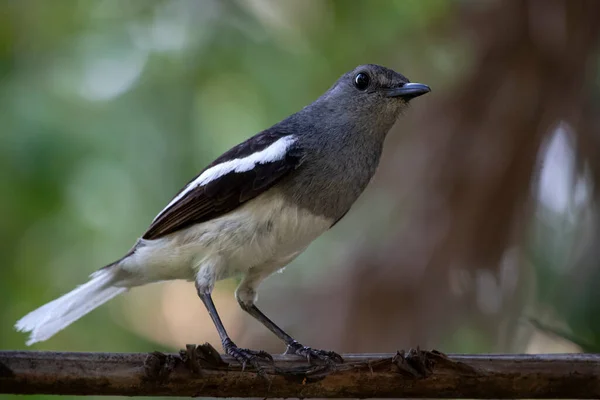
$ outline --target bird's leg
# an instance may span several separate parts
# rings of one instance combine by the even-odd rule
[[[243,309],[265,326],[279,338],[286,343],[287,348],[284,354],[295,354],[306,358],[311,363],[315,362],[320,363],[332,364],[333,363],[342,363],[343,359],[340,355],[332,351],[314,349],[302,345],[272,321],[261,311],[254,304],[248,305],[240,302],[241,309]]]
[[[256,294],[254,286],[258,280],[256,276],[249,274],[244,279],[236,291],[236,298],[241,308],[260,322],[272,332],[286,344],[287,348],[284,354],[295,354],[306,358],[310,362],[330,364],[343,362],[343,358],[338,354],[332,351],[319,350],[304,346],[298,342],[266,316],[254,303],[256,298]]]
[[[210,293],[205,293],[199,290],[198,289],[198,294],[208,311],[219,334],[224,349],[227,354],[233,357],[242,364],[243,368],[248,364],[250,364],[260,372],[262,369],[259,363],[260,360],[272,362],[273,360],[270,354],[264,351],[257,351],[240,348],[230,339],[221,321],[216,309]]]

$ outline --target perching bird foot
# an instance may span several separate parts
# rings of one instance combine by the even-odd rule
[[[297,342],[293,342],[292,344],[288,345],[286,350],[284,354],[292,354],[300,356],[306,358],[310,364],[320,364],[333,365],[337,363],[343,363],[344,361],[342,357],[338,354],[332,351],[313,349],[309,347],[304,346]]]
[[[223,345],[226,353],[236,359],[242,366],[243,371],[247,365],[251,365],[255,369],[262,375],[263,371],[260,361],[272,364],[273,360],[272,356],[268,353],[262,350],[258,351],[240,348],[235,345],[231,340],[227,339]]]

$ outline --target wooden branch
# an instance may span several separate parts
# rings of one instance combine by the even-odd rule
[[[226,356],[221,357],[210,345],[190,346],[178,355],[157,353],[146,354],[72,353],[9,351],[0,352],[0,393],[25,394],[161,396],[345,398],[600,398],[600,355],[590,354],[534,355],[459,355],[447,356],[438,352],[412,351],[407,354],[352,354],[344,356],[345,362],[332,369],[326,366],[309,366],[305,361],[292,356],[276,356],[274,365],[265,367],[262,376],[251,370],[242,371],[241,367]]]

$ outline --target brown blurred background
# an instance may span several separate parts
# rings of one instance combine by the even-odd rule
[[[275,274],[261,286],[258,305],[304,344],[344,352],[389,352],[418,345],[448,352],[523,352],[598,351],[600,347],[599,188],[600,170],[600,84],[599,76],[600,0],[383,1],[259,0],[122,0],[45,2],[5,0],[0,6],[0,125],[0,209],[3,215],[0,230],[0,347],[8,349],[24,348],[25,337],[11,329],[21,315],[84,282],[88,274],[126,252],[153,217],[189,178],[229,147],[267,127],[315,99],[341,74],[361,63],[381,63],[433,88],[433,92],[417,100],[388,137],[383,161],[371,186],[344,220],[316,242],[281,274]],[[220,341],[191,283],[174,282],[135,289],[82,319],[37,349],[124,351],[175,350],[188,343]],[[226,326],[237,344],[281,353],[283,346],[273,335],[239,309],[232,294],[238,280],[219,282],[214,297]]]

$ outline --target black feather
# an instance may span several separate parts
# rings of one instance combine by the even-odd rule
[[[144,239],[156,239],[194,224],[204,222],[223,215],[233,210],[267,190],[300,165],[303,159],[303,150],[293,143],[283,158],[272,162],[258,164],[251,170],[243,172],[230,172],[202,186],[197,187],[191,190],[175,203],[161,213],[150,226],[143,236]],[[278,140],[288,135],[283,133],[267,130],[243,142],[229,150],[214,161],[184,187],[177,195],[187,188],[196,178],[209,168],[231,160],[247,157],[266,148]]]

